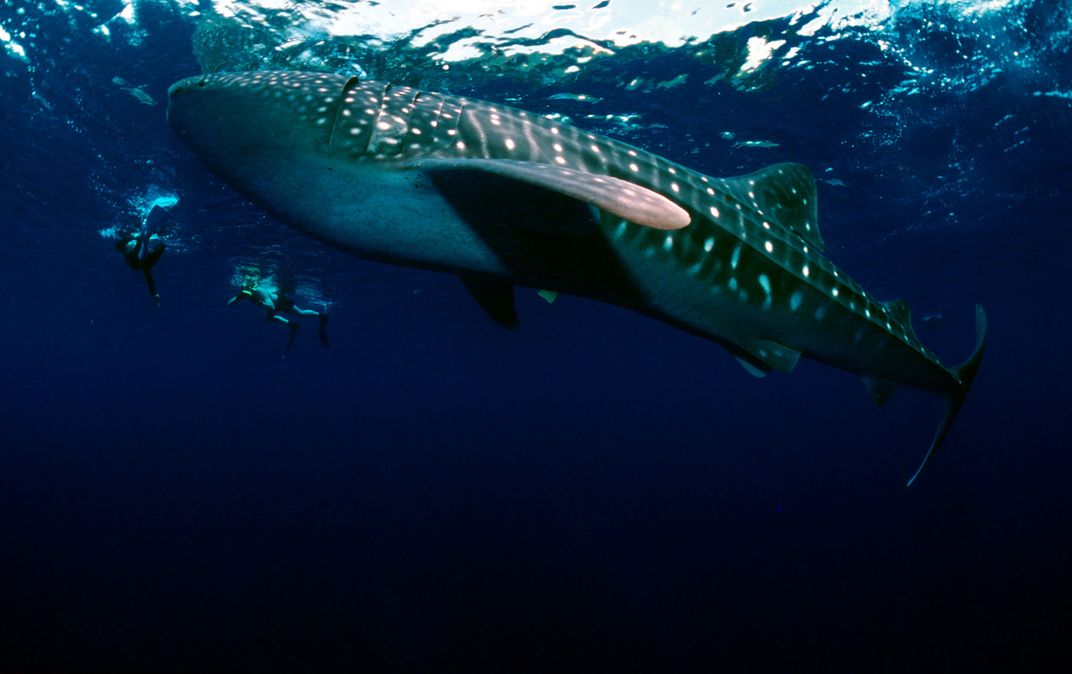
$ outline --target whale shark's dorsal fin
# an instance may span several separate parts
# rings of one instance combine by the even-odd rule
[[[616,178],[538,162],[502,159],[437,158],[412,161],[407,166],[432,170],[480,170],[538,186],[592,204],[605,211],[637,224],[664,230],[680,229],[690,224],[691,218],[687,211],[668,198],[647,188]]]
[[[721,180],[724,188],[732,198],[747,206],[751,205],[765,221],[792,231],[821,252],[825,247],[818,225],[816,183],[809,169],[801,164],[791,163],[782,163],[769,166],[750,174]]]
[[[907,334],[914,340],[919,341],[912,326],[910,309],[906,301],[901,300],[887,301],[882,303],[894,318],[904,327]]]

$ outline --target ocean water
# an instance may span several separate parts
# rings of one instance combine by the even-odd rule
[[[0,0],[0,666],[1,670],[735,671],[1044,672],[1048,655],[1066,658],[1072,623],[1072,459],[1068,450],[1070,290],[1066,272],[1072,237],[1072,6],[1040,0],[753,2],[654,1],[292,2],[281,0]],[[453,277],[361,261],[306,238],[244,201],[198,162],[165,121],[167,86],[196,72],[271,68],[333,71],[508,103],[629,142],[714,176],[738,175],[782,160],[805,163],[819,180],[819,215],[830,258],[878,297],[909,301],[920,337],[946,362],[958,363],[972,351],[974,303],[985,304],[991,343],[974,387],[942,451],[912,488],[905,489],[942,413],[934,396],[903,389],[879,410],[854,375],[805,361],[792,374],[752,379],[720,347],[628,311],[565,295],[548,304],[531,289],[518,290],[519,331],[493,325]],[[284,360],[285,331],[249,305],[225,306],[244,276],[270,276],[302,305],[329,310],[332,348],[322,349],[308,324]],[[165,207],[167,251],[155,269],[160,307],[114,248],[114,232],[144,218],[154,203]]]

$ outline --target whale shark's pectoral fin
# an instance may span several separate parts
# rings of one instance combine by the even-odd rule
[[[756,339],[747,344],[746,347],[752,355],[770,368],[785,373],[791,373],[799,361],[801,352],[774,341],[763,339]]]
[[[691,218],[688,212],[669,198],[647,188],[616,178],[544,163],[503,159],[443,159],[423,159],[410,162],[408,166],[431,170],[480,170],[538,186],[592,204],[605,211],[637,224],[664,230],[680,229],[690,224]]]
[[[474,276],[459,276],[468,291],[490,318],[500,325],[512,329],[519,327],[519,321],[516,310],[513,285],[506,282]]]

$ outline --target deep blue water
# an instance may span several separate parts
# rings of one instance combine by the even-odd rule
[[[902,3],[879,24],[804,32],[788,13],[677,47],[641,42],[567,72],[576,55],[522,63],[489,51],[443,70],[434,49],[469,35],[462,30],[435,43],[302,33],[309,48],[264,49],[292,38],[286,14],[214,42],[193,33],[212,19],[212,3],[141,3],[134,24],[111,19],[123,4],[3,1],[0,96],[0,598],[0,670],[150,670],[597,671],[1039,671],[1048,655],[1066,658],[1072,623],[1072,459],[1068,450],[1070,200],[1072,196],[1072,13],[1065,2]],[[717,346],[623,310],[564,295],[550,306],[530,291],[518,291],[522,329],[510,333],[489,322],[453,277],[368,263],[325,248],[258,212],[211,175],[173,135],[163,115],[167,86],[209,66],[337,68],[555,113],[714,175],[734,175],[782,160],[807,163],[820,179],[820,218],[830,257],[878,296],[909,300],[922,338],[952,364],[971,351],[973,303],[983,302],[990,318],[990,347],[975,385],[946,445],[913,488],[904,488],[938,422],[939,403],[907,389],[878,410],[855,376],[806,361],[791,375],[753,379]],[[333,348],[324,351],[308,326],[285,361],[279,357],[286,334],[249,306],[226,307],[237,268],[257,266],[297,285],[301,301],[329,303]],[[168,251],[155,270],[163,304],[157,308],[101,231],[135,216],[147,194],[176,194]],[[758,71],[741,70],[749,37],[786,41]],[[918,320],[935,312],[945,317],[936,331]]]

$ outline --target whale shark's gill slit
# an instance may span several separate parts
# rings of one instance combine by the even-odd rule
[[[407,121],[403,112],[405,104],[399,105],[398,96],[405,93],[408,87],[387,83],[380,98],[380,104],[378,113],[373,123],[366,152],[376,158],[383,158],[387,156],[396,154],[401,150],[399,146],[408,128]]]
[[[328,140],[327,144],[329,151],[335,150],[334,145],[336,130],[345,110],[351,107],[347,100],[360,82],[359,77],[353,76],[348,79],[341,90],[329,132]]]
[[[524,119],[521,123],[521,131],[522,135],[525,140],[528,150],[528,158],[534,160],[539,160],[541,151],[540,145],[535,136],[537,127],[531,121]]]
[[[416,156],[435,148],[440,143],[436,136],[436,132],[444,105],[443,97],[433,93],[423,92],[418,92],[413,101],[412,108],[408,121],[408,132],[405,138],[402,150],[402,154],[409,156]]]
[[[414,90],[407,104],[402,105],[398,112],[400,120],[404,123],[402,132],[403,144],[414,126],[414,114],[417,109],[418,101],[421,96],[420,90]]]
[[[390,82],[382,84],[382,89],[375,94],[369,96],[368,103],[372,106],[376,106],[376,112],[369,125],[369,132],[363,136],[364,145],[353,149],[357,155],[367,154],[374,145],[378,130],[385,114],[387,110],[388,100],[388,94],[393,86]],[[375,104],[378,100],[378,106]]]
[[[465,150],[465,130],[462,122],[468,110],[467,102],[465,99],[461,99],[455,113],[452,128],[454,132],[452,135],[456,141],[458,150]]]
[[[442,114],[446,104],[446,100],[441,95],[436,107],[435,114],[429,125],[433,128],[437,128],[441,123]]]
[[[459,118],[459,134],[465,137],[466,142],[477,145],[469,148],[469,153],[481,158],[489,158],[491,155],[488,140],[488,131],[484,123],[490,111],[485,107],[468,105],[463,102],[463,108]]]

